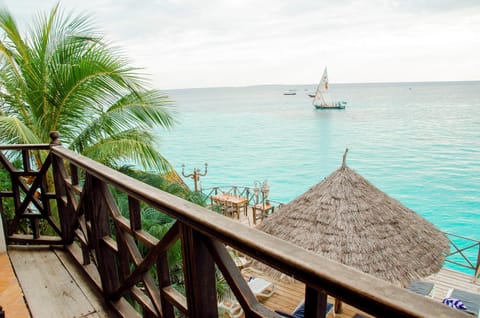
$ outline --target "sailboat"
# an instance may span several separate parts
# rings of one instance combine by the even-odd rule
[[[315,108],[320,109],[345,109],[347,102],[345,101],[333,101],[329,93],[329,88],[327,68],[325,67],[321,80],[318,86],[312,103]]]

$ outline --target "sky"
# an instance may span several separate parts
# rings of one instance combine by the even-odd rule
[[[480,0],[198,0],[64,0],[59,2],[63,11],[91,15],[99,31],[114,45],[120,47],[134,66],[142,68],[151,80],[154,87],[160,89],[261,85],[266,84],[317,84],[327,65],[330,83],[449,81],[480,80]],[[0,6],[8,9],[21,24],[30,23],[35,16],[48,13],[58,1],[54,0],[0,0]]]

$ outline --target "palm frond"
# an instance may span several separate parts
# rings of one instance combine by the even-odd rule
[[[161,172],[169,171],[171,165],[156,149],[154,140],[154,136],[147,132],[135,130],[129,130],[118,134],[114,136],[107,137],[83,150],[82,154],[106,165],[114,167],[120,163],[124,164],[128,162],[132,162],[148,170],[152,169]]]
[[[146,80],[138,70],[130,66],[129,62],[119,49],[108,44],[95,30],[92,20],[84,15],[64,14],[57,3],[48,14],[39,15],[23,39],[11,14],[5,10],[0,10],[0,49],[0,123],[6,132],[3,140],[13,142],[50,142],[49,133],[54,130],[60,131],[63,145],[110,166],[131,162],[145,168],[165,172],[171,170],[171,164],[156,150],[158,137],[152,134],[158,128],[171,128],[175,122],[170,100],[157,90],[148,89]]]
[[[7,144],[37,144],[42,142],[38,138],[35,133],[30,130],[22,121],[14,117],[0,116],[0,130],[2,133],[0,136],[0,142]]]

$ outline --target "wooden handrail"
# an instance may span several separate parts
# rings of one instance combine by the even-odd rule
[[[55,195],[61,224],[57,229],[63,242],[80,263],[86,265],[93,258],[101,278],[97,284],[107,300],[120,312],[131,310],[123,295],[129,294],[141,307],[144,313],[154,317],[173,317],[173,306],[190,317],[217,316],[216,302],[214,264],[218,266],[245,311],[247,317],[278,317],[274,312],[262,306],[252,294],[225,248],[228,245],[306,284],[308,297],[306,305],[307,313],[321,313],[320,307],[325,294],[331,295],[365,312],[381,317],[469,317],[459,311],[453,311],[449,308],[432,300],[414,294],[389,283],[305,250],[287,242],[219,215],[207,209],[152,187],[58,145],[58,140],[49,145],[55,184]],[[179,226],[160,240],[149,237],[141,228],[139,209],[140,204],[145,204],[174,218]],[[186,294],[182,295],[171,288],[166,255],[166,250],[178,238],[182,243]],[[122,216],[109,191],[110,186],[119,190],[129,196],[129,219]],[[32,148],[28,145],[4,146],[0,150],[20,150],[39,149],[38,145]],[[154,263],[159,281],[154,281],[148,270]],[[146,255],[142,255],[138,248],[139,241],[151,251]],[[79,169],[85,177],[82,187],[78,181]],[[41,216],[48,220],[50,211],[45,211]],[[23,211],[17,211],[18,218],[23,217]],[[23,242],[33,243],[37,240],[33,238]],[[19,203],[17,207],[25,207],[26,203]],[[74,179],[67,171],[74,171]],[[7,239],[13,240],[14,234]]]

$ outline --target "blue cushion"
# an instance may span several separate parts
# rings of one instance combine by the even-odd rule
[[[425,296],[430,295],[434,287],[434,283],[425,281],[415,281],[413,282],[406,288],[412,291]]]
[[[462,302],[466,307],[466,312],[468,312],[476,316],[479,316],[480,306],[480,295],[478,294],[465,291],[456,289],[454,289],[451,294],[450,296],[451,298],[460,299]]]

